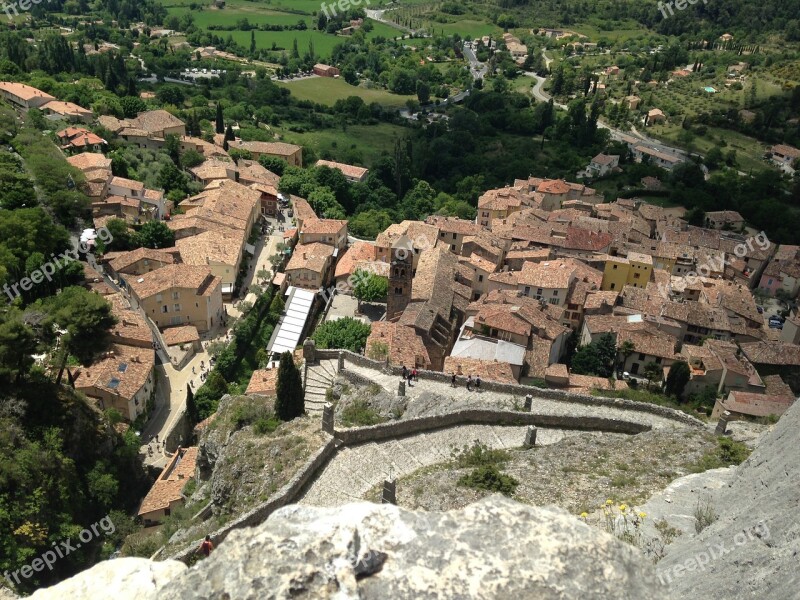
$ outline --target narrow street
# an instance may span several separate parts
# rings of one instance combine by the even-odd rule
[[[214,341],[226,341],[233,326],[240,316],[238,301],[225,304],[228,315],[227,327],[216,327],[210,332],[201,336],[203,350],[196,353],[186,365],[180,369],[170,362],[165,350],[160,349],[159,356],[161,363],[156,365],[156,375],[157,379],[155,408],[141,435],[142,446],[140,450],[144,456],[145,465],[161,468],[165,466],[173,455],[164,445],[164,440],[184,413],[188,386],[192,383],[192,388],[195,392],[204,384],[200,373],[210,371],[210,355],[207,348]],[[255,284],[259,283],[257,275],[261,269],[266,270],[272,275],[270,259],[278,250],[278,243],[283,241],[283,232],[273,230],[272,235],[260,238],[256,246],[256,253],[243,285],[248,290]],[[248,291],[244,301],[253,303],[257,299],[257,295]]]

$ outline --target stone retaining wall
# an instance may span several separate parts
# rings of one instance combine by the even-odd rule
[[[506,425],[510,426],[531,425],[551,428],[594,431],[598,430],[615,433],[636,434],[652,430],[649,425],[621,420],[597,417],[578,417],[540,414],[488,409],[468,409],[439,415],[434,415],[391,422],[372,426],[335,430],[335,437],[345,446],[406,436],[432,430],[470,424]]]
[[[216,546],[225,539],[229,533],[235,529],[254,526],[263,522],[276,510],[294,502],[298,494],[306,485],[322,466],[326,464],[335,453],[336,449],[336,440],[332,438],[309,459],[290,481],[286,484],[268,500],[209,535]],[[196,551],[202,540],[198,539],[193,544],[169,558],[186,562]]]
[[[617,398],[602,397],[572,393],[564,391],[517,384],[507,384],[489,381],[482,381],[482,389],[505,393],[523,398],[528,394],[541,398],[571,402],[587,405],[607,407],[648,413],[677,421],[689,426],[706,428],[706,424],[702,421],[678,410],[653,404]],[[317,350],[317,357],[334,359],[342,352],[346,361],[360,366],[398,375],[402,374],[400,367],[387,367],[385,363],[373,360],[347,350]],[[430,380],[439,381],[449,385],[451,376],[445,373],[433,371],[419,370],[419,377]]]

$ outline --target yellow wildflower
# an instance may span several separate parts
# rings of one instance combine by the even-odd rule
[[[613,501],[611,499],[607,499],[606,501],[606,505],[609,506],[613,504]]]
[[[580,516],[581,518],[586,519],[588,517],[588,513],[586,512],[582,512]]]
[[[627,510],[627,505],[623,503],[619,505],[619,510],[623,512]]]
[[[645,512],[639,512],[638,516],[642,519],[646,518],[646,516],[647,516]]]

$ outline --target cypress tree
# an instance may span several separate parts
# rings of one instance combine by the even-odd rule
[[[194,399],[194,395],[190,386],[187,386],[186,411],[187,418],[189,422],[192,426],[196,425],[200,422],[199,415],[199,411],[196,403]]]
[[[299,371],[294,362],[291,352],[287,351],[281,355],[277,379],[275,409],[277,416],[283,421],[289,421],[304,414],[304,395],[301,376]]]
[[[224,122],[222,109],[219,103],[217,103],[216,110],[216,124],[215,129],[216,133],[220,134],[225,132]]]

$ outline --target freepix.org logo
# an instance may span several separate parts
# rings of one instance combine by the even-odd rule
[[[2,6],[2,11],[6,13],[8,20],[12,21],[15,16],[19,16],[20,10],[24,12],[29,10],[34,6],[44,3],[46,4],[52,1],[50,0],[17,0],[19,1],[4,3]]]

